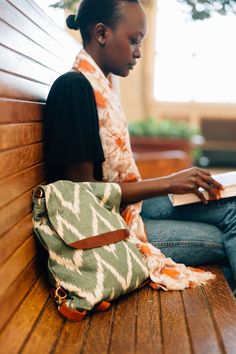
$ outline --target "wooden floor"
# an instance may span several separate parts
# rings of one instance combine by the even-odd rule
[[[65,354],[82,353],[87,354],[91,353],[130,354],[134,353],[141,354],[163,353],[168,354],[216,354],[221,353],[236,354],[236,302],[221,273],[215,267],[213,271],[217,274],[217,285],[215,280],[211,281],[207,286],[186,290],[182,292],[177,291],[171,292],[155,291],[148,287],[130,294],[114,302],[107,312],[92,314],[80,323],[69,322],[60,316],[41,279],[38,280],[0,336],[0,345],[4,343],[1,352],[5,354],[9,353],[52,353]]]

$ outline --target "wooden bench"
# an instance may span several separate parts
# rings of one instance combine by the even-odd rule
[[[88,317],[81,323],[70,322],[61,317],[49,295],[47,283],[42,273],[43,262],[33,236],[31,220],[32,198],[32,189],[44,180],[42,119],[45,100],[51,84],[59,74],[68,70],[78,49],[78,45],[68,34],[56,27],[34,3],[28,0],[0,0],[0,251],[0,343],[1,353],[71,353],[150,353],[183,354],[236,353],[236,305],[232,294],[221,272],[216,267],[211,269],[217,273],[217,281],[210,282],[206,287],[187,290],[183,292],[156,292],[147,287],[115,301],[106,313],[98,313]]]

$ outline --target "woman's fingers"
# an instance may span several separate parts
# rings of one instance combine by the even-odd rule
[[[195,181],[196,183],[196,188],[194,192],[200,199],[202,202],[207,203],[207,200],[203,193],[205,193],[198,189],[201,188],[206,191],[208,192],[210,200],[219,199],[220,195],[219,191],[223,189],[223,186],[217,181],[213,178],[211,176],[209,172],[205,170],[200,169],[196,171],[197,176],[198,176]]]
[[[209,199],[217,199],[219,196],[219,190],[223,190],[223,186],[218,182],[211,176],[210,172],[204,169],[194,167],[180,172],[179,172],[171,176],[173,182],[171,183],[172,187],[172,193],[176,193],[180,194],[185,193],[195,193],[199,197],[202,202],[207,203],[207,200],[203,193],[202,189],[208,192],[209,196]]]
[[[214,187],[212,184],[210,186],[208,183],[201,181],[198,184],[199,188],[200,188],[208,192],[209,196],[209,199],[214,200],[212,199],[216,199],[218,198],[218,194],[220,194],[216,192],[219,191],[219,188]],[[201,193],[201,190],[200,191]]]
[[[208,203],[208,201],[204,195],[203,192],[202,192],[198,189],[197,188],[194,192],[203,203],[206,204]]]
[[[204,173],[200,174],[200,175],[205,182],[210,186],[213,188],[223,189],[223,186],[217,181],[212,177],[208,171],[206,171],[208,173],[205,173],[205,171],[204,169]]]

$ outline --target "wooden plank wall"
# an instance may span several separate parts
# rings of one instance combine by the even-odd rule
[[[36,248],[32,233],[31,213],[32,205],[32,189],[44,180],[43,147],[43,130],[42,123],[45,101],[52,82],[62,73],[70,69],[76,54],[79,49],[79,44],[64,31],[55,25],[32,0],[0,0],[0,7],[0,285],[0,305],[1,309],[0,324],[0,329],[4,326],[29,290],[37,280],[38,276],[35,265]]]

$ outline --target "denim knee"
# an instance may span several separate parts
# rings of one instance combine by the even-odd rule
[[[191,222],[171,220],[150,220],[144,219],[147,231],[149,242],[162,251],[167,256],[173,258],[174,261],[187,264],[188,265],[201,265],[209,263],[219,263],[225,260],[226,255],[225,255],[221,231],[216,227],[208,224],[196,222]]]

